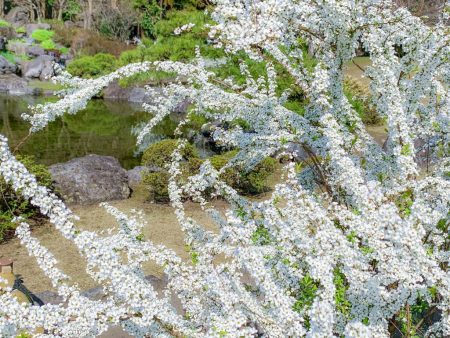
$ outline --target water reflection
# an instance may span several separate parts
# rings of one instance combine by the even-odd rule
[[[39,162],[48,165],[65,161],[88,154],[110,155],[116,157],[125,168],[131,168],[139,163],[139,159],[134,154],[136,138],[131,133],[131,128],[141,122],[146,121],[151,117],[148,113],[142,112],[139,105],[133,105],[127,102],[99,100],[89,102],[88,108],[76,115],[66,115],[50,124],[43,130],[30,137],[20,148],[20,153],[34,155]],[[29,104],[35,104],[44,99],[41,98],[0,96],[0,133],[8,137],[11,148],[15,147],[23,138],[27,136],[30,125],[21,119],[20,114],[26,111]]]

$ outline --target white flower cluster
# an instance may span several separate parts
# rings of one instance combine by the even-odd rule
[[[186,24],[176,28],[175,29],[173,33],[175,34],[173,35],[179,35],[184,32],[188,32],[192,30],[192,28],[196,25],[193,23],[190,23]]]
[[[0,175],[41,210],[64,236],[73,241],[87,261],[89,274],[104,287],[106,298],[102,301],[88,301],[79,292],[56,267],[54,257],[31,236],[25,223],[18,227],[17,234],[67,302],[67,306],[46,306],[38,308],[18,304],[6,289],[1,296],[0,332],[7,336],[44,327],[51,336],[93,336],[105,331],[108,325],[120,323],[132,335],[207,337],[389,337],[391,324],[402,314],[411,327],[410,306],[423,299],[434,312],[433,322],[424,328],[423,336],[445,337],[450,335],[450,239],[449,234],[450,186],[449,129],[450,115],[450,35],[441,22],[430,28],[404,10],[395,10],[390,1],[256,0],[218,0],[213,16],[217,23],[210,33],[231,52],[242,50],[267,63],[266,73],[254,78],[244,64],[240,70],[248,78],[244,86],[218,79],[205,66],[199,55],[195,63],[160,62],[130,65],[108,76],[93,80],[81,80],[63,75],[58,79],[72,88],[61,101],[37,107],[37,114],[28,117],[36,131],[66,112],[75,113],[111,80],[151,69],[178,74],[180,80],[167,85],[153,104],[144,107],[156,115],[139,134],[138,143],[181,101],[188,100],[192,107],[182,125],[195,113],[218,122],[213,134],[215,142],[240,150],[229,165],[242,164],[249,170],[266,156],[291,152],[290,146],[297,146],[307,155],[302,168],[291,161],[269,199],[251,202],[220,180],[220,175],[207,160],[197,174],[186,180],[181,179],[182,139],[171,157],[169,194],[192,257],[192,264],[184,262],[172,251],[143,238],[140,214],[129,217],[109,205],[104,206],[119,221],[119,230],[103,236],[73,228],[71,213],[57,197],[38,185],[35,180],[11,154],[4,138],[0,138]],[[386,123],[388,139],[384,147],[378,145],[345,95],[343,68],[352,59],[360,45],[370,53],[371,65],[365,73],[371,81],[373,104]],[[282,67],[302,90],[306,107],[302,115],[287,108],[288,93],[278,93],[276,65]],[[153,260],[164,268],[169,283],[163,294],[157,294],[144,277],[142,262]],[[198,201],[216,223],[217,231],[208,231],[185,212],[183,200],[186,195]],[[231,207],[221,214],[208,203],[205,194],[225,198]],[[310,44],[317,64],[310,66],[298,41]],[[420,167],[420,144],[425,144],[431,163],[425,170]],[[242,128],[234,121],[244,121],[249,128]],[[174,297],[183,310],[173,308]]]

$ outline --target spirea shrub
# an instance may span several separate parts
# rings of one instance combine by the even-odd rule
[[[31,123],[30,132],[38,131],[64,113],[74,114],[113,80],[152,70],[178,74],[178,80],[165,86],[162,93],[152,92],[156,100],[145,108],[155,115],[139,134],[138,143],[184,99],[192,103],[191,112],[219,122],[213,133],[214,141],[239,151],[229,163],[217,171],[208,160],[188,180],[182,175],[183,151],[187,142],[180,138],[170,160],[168,194],[193,259],[186,263],[172,251],[143,237],[140,213],[126,215],[109,205],[103,205],[117,220],[120,229],[102,235],[76,228],[72,212],[52,193],[40,184],[10,152],[5,137],[0,137],[0,173],[6,182],[44,213],[65,238],[73,242],[87,262],[87,273],[104,288],[105,296],[102,300],[88,300],[57,266],[54,256],[31,235],[27,223],[20,221],[16,233],[64,299],[64,305],[32,306],[20,303],[5,289],[1,295],[0,331],[4,337],[44,327],[48,336],[78,337],[95,336],[118,324],[133,336],[240,337],[394,337],[398,336],[445,337],[450,335],[449,212],[450,196],[449,167],[450,45],[447,25],[448,6],[437,24],[430,26],[386,0],[336,1],[308,0],[218,0],[212,16],[216,23],[210,27],[210,40],[230,53],[244,51],[253,58],[273,60],[260,76],[252,76],[244,65],[240,71],[247,76],[245,84],[235,84],[231,79],[219,80],[207,69],[200,54],[191,64],[168,61],[131,64],[103,77],[85,80],[62,73],[55,79],[72,88],[58,102],[35,106],[23,117]],[[251,171],[264,157],[284,153],[301,152],[307,159],[305,167],[290,161],[269,199],[255,201],[246,199],[219,177],[229,166],[240,165]],[[387,140],[384,147],[376,143],[345,95],[343,68],[362,44],[372,63],[364,73],[370,80],[371,97],[376,111],[385,122]],[[301,115],[284,106],[289,93],[277,93],[275,64],[291,74],[308,102]],[[186,194],[197,200],[218,226],[211,232],[186,214],[183,201]],[[142,264],[153,259],[165,272],[168,282],[164,292],[158,293],[144,277]],[[229,209],[220,213],[203,198],[206,190],[229,201]],[[316,61],[313,67],[305,67],[303,50],[297,46],[299,41],[307,41]],[[250,130],[237,125],[226,129],[219,126],[238,120],[245,121]],[[172,304],[174,297],[183,309],[179,311]],[[424,156],[429,159],[426,168],[420,165]],[[189,121],[190,113],[177,130]]]

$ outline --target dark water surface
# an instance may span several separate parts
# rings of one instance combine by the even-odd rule
[[[73,115],[66,115],[49,124],[45,129],[31,136],[20,148],[18,154],[34,155],[38,162],[48,165],[67,161],[73,158],[89,154],[108,155],[116,157],[127,170],[139,164],[140,159],[134,155],[136,138],[131,132],[132,128],[140,123],[147,121],[152,117],[148,113],[142,112],[141,106],[120,101],[92,100],[85,110]],[[0,96],[0,133],[8,137],[10,146],[13,149],[24,138],[28,135],[30,124],[21,119],[21,114],[26,111],[29,104],[41,103],[48,98]]]

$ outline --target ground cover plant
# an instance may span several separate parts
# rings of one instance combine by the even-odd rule
[[[0,173],[5,181],[47,216],[64,237],[73,242],[87,262],[87,273],[104,288],[105,296],[102,300],[88,300],[59,268],[52,254],[31,235],[28,224],[19,218],[16,233],[64,299],[66,304],[37,307],[19,303],[6,288],[1,295],[0,332],[9,337],[44,328],[49,336],[95,336],[118,324],[133,336],[218,337],[445,337],[450,335],[449,211],[450,197],[449,166],[450,50],[448,30],[448,6],[432,26],[389,1],[247,0],[216,0],[209,38],[231,55],[244,52],[255,62],[266,61],[264,71],[253,75],[246,62],[240,65],[245,82],[219,77],[209,69],[198,48],[194,62],[148,61],[129,64],[108,75],[93,79],[80,79],[62,71],[57,80],[72,88],[57,102],[35,106],[24,118],[29,122],[34,133],[65,113],[75,114],[112,81],[153,70],[176,74],[178,80],[165,85],[162,94],[154,92],[155,102],[144,107],[154,116],[137,137],[138,143],[183,100],[189,100],[191,109],[174,134],[179,138],[167,164],[168,193],[192,256],[191,262],[185,262],[170,249],[156,244],[142,234],[143,223],[138,212],[128,216],[106,203],[103,207],[117,219],[119,231],[101,235],[75,228],[73,213],[13,156],[4,137],[0,137]],[[268,199],[256,201],[244,198],[220,176],[235,165],[249,172],[270,155],[293,155],[293,149],[302,152],[304,160],[287,161],[282,178]],[[204,160],[196,174],[188,178],[183,175],[184,151],[190,146],[180,135],[191,116],[203,116],[217,123],[212,135],[215,142],[238,151],[223,167]],[[362,44],[372,63],[364,73],[370,80],[371,103],[386,127],[388,137],[383,147],[374,141],[346,89],[343,67],[355,57]],[[199,202],[216,223],[218,231],[208,231],[186,213],[183,202],[186,195]],[[162,266],[169,282],[164,293],[157,293],[144,276],[142,264],[151,259]],[[297,110],[285,104],[293,93],[277,89],[277,77],[280,67],[293,78],[303,108]],[[230,208],[223,214],[207,202],[205,192],[227,199]],[[427,169],[420,166],[424,151],[433,163]],[[304,56],[305,42],[314,58],[314,62]],[[178,312],[171,301],[176,296],[183,310]]]

